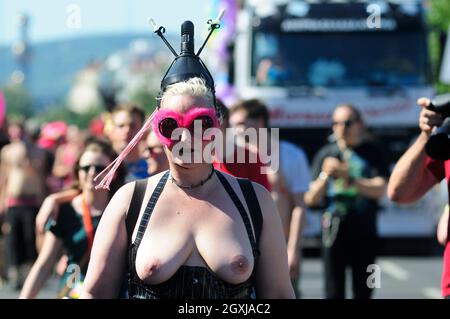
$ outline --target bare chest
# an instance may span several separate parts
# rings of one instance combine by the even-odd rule
[[[171,277],[181,265],[205,267],[226,281],[233,283],[243,282],[248,279],[253,268],[253,259],[252,250],[247,231],[241,216],[232,202],[217,202],[204,200],[165,198],[167,199],[158,201],[150,218],[137,254],[136,263],[136,270],[141,279],[150,283],[159,283]]]

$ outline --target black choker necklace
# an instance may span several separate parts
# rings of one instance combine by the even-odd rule
[[[181,183],[174,179],[172,175],[171,176],[172,183],[176,184],[179,187],[183,189],[193,189],[199,187],[203,185],[209,180],[211,179],[215,171],[213,166],[210,173],[204,180],[203,180],[196,184],[188,186],[186,185],[181,184]]]

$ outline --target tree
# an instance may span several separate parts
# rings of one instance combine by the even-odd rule
[[[450,23],[450,1],[446,0],[431,0],[431,7],[428,14],[429,22],[433,27],[438,29],[446,33],[448,30]]]
[[[439,93],[448,93],[450,90],[450,85],[443,84],[438,80],[442,59],[444,47],[446,42],[447,34],[450,23],[450,1],[446,0],[431,0],[431,6],[428,12],[428,22],[431,27],[430,40],[430,54],[433,67],[434,79],[436,83],[436,91]]]

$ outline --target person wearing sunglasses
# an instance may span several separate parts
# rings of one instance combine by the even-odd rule
[[[123,103],[115,106],[107,118],[106,124],[104,130],[104,134],[111,143],[114,151],[119,154],[134,136],[145,119],[145,114],[142,109],[135,105],[130,103]],[[67,188],[58,192],[48,195],[41,206],[36,218],[36,229],[38,234],[45,232],[45,226],[49,218],[57,218],[58,206],[64,203],[71,201],[80,192],[75,188]],[[146,154],[142,154],[141,149],[137,147],[127,156],[127,160],[123,165],[126,171],[126,182],[143,179],[149,176],[149,172],[148,161],[144,158]]]
[[[310,186],[310,190],[305,194],[305,202],[310,206],[321,206],[326,208],[322,218],[322,238],[325,278],[325,297],[329,299],[345,299],[345,275],[347,267],[351,267],[353,284],[353,296],[357,299],[369,299],[374,289],[368,285],[368,266],[375,263],[378,244],[376,215],[378,207],[377,201],[384,197],[388,173],[388,167],[383,150],[379,144],[369,138],[365,132],[363,120],[359,111],[353,106],[349,104],[344,104],[336,107],[332,116],[333,123],[332,128],[334,141],[320,149],[313,160],[312,169],[313,181]]]
[[[113,161],[116,155],[108,141],[90,139],[77,161],[74,171],[75,180],[80,193],[70,201],[59,206],[59,212],[56,219],[52,219],[47,223],[45,235],[39,255],[27,277],[19,298],[35,298],[52,272],[54,266],[64,250],[68,257],[68,265],[60,281],[58,298],[77,298],[85,275],[96,230],[103,212],[110,198],[119,187],[123,185],[125,173],[122,169],[118,170],[109,190],[95,190],[93,178]]]
[[[202,78],[194,77],[164,87],[160,96],[159,107],[133,140],[134,146],[150,125],[162,144],[169,163],[169,170],[148,178],[143,198],[136,206],[135,193],[138,183],[130,183],[121,188],[111,200],[101,220],[98,231],[103,236],[96,237],[86,278],[83,288],[82,298],[117,298],[125,271],[128,275],[128,298],[156,299],[169,298],[262,298],[294,298],[294,293],[289,278],[286,249],[280,219],[269,192],[259,184],[241,181],[230,175],[215,170],[209,160],[208,146],[218,133],[219,119],[211,87]],[[107,174],[98,187],[106,187],[109,176]],[[194,161],[197,153],[207,154],[199,161]],[[114,165],[118,166],[126,153],[120,156]],[[195,129],[196,124],[201,126],[200,132]],[[258,212],[261,219],[255,224]],[[252,192],[253,198],[244,197]]]

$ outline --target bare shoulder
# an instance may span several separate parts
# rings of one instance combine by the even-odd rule
[[[1,151],[1,155],[3,159],[7,159],[13,154],[18,151],[18,147],[17,143],[11,143],[4,146]]]
[[[124,219],[128,211],[128,208],[130,204],[134,190],[135,184],[134,181],[125,184],[117,190],[109,202],[106,212],[121,215]]]
[[[136,181],[132,181],[122,186],[116,193],[111,201],[117,201],[117,205],[121,205],[125,208],[123,210],[125,217],[128,213],[128,209],[130,205],[133,195],[135,189]],[[147,184],[144,198],[149,197],[148,193],[149,195],[155,189],[160,179],[164,175],[165,171],[157,174],[147,178]]]
[[[1,150],[0,153],[0,158],[2,162],[5,162],[7,160],[7,156],[9,152],[10,146],[10,144],[5,145]]]
[[[157,174],[153,175],[150,177],[148,177],[148,184],[149,188],[155,188],[157,184],[159,181],[167,171],[164,171]]]
[[[228,173],[222,171],[216,170],[216,174],[218,175],[219,174],[223,176],[227,179],[228,182],[233,183],[231,184],[237,183],[238,178]]]
[[[114,196],[114,197],[118,196],[124,198],[128,198],[129,196],[129,201],[130,201],[134,191],[136,183],[136,181],[132,181],[125,184],[120,188],[119,189]],[[147,191],[155,188],[159,181],[166,172],[165,170],[164,172],[162,172],[147,178]]]
[[[264,218],[265,218],[267,214],[273,214],[277,213],[276,208],[271,195],[269,191],[265,187],[258,183],[251,181],[252,185],[254,189]],[[240,188],[238,182],[238,178],[234,176],[224,172],[218,172],[226,179],[235,190]]]
[[[149,198],[151,193],[152,193],[163,176],[167,171],[164,171],[157,174],[151,176],[147,178],[147,183],[146,192],[144,198]]]
[[[239,182],[238,181],[240,178],[237,177],[225,172],[221,171],[216,171],[217,175],[219,175],[219,174],[225,178],[235,191],[238,189],[240,190]]]
[[[10,152],[12,146],[11,142],[10,144],[7,144],[1,149],[1,153],[4,154]]]
[[[267,198],[271,198],[270,192],[262,185],[256,182],[252,182],[253,187],[259,199]]]
[[[13,166],[15,166],[22,161],[25,157],[26,153],[26,149],[24,143],[20,142],[14,142],[7,145],[2,148],[1,157],[2,161],[7,164]]]
[[[265,187],[258,183],[251,181],[252,184],[256,194],[261,206],[268,201],[271,202],[272,198],[270,193]],[[220,172],[220,174],[224,176],[228,181],[231,185],[238,185],[238,178],[234,176],[224,172]]]
[[[265,187],[258,183],[254,182],[252,182],[253,187],[255,191],[263,216],[264,219],[271,218],[278,215],[276,207],[272,197],[270,193]]]

